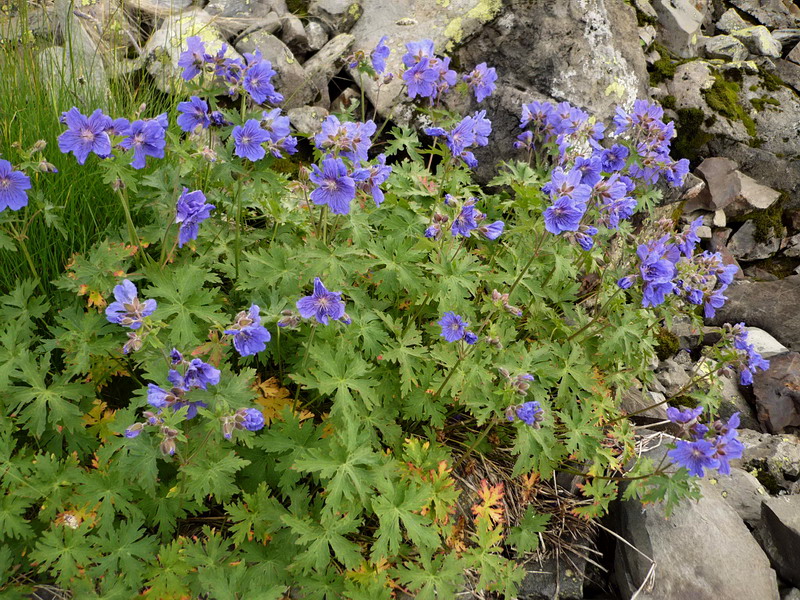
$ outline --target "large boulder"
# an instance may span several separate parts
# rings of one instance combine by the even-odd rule
[[[800,22],[800,8],[791,0],[729,0],[729,3],[741,10],[742,12],[759,23],[771,28],[784,28],[797,27]]]
[[[686,58],[695,57],[704,16],[690,0],[653,0],[653,6],[658,15],[659,25],[659,38],[668,49],[680,57]]]
[[[770,368],[765,371],[755,373],[753,384],[753,392],[757,403],[759,420],[766,429],[772,433],[781,433],[789,427],[800,427],[800,355],[796,352],[791,352],[770,358]]]
[[[791,350],[800,351],[800,295],[800,275],[793,275],[780,280],[759,282],[739,281],[729,286],[725,293],[728,299],[726,303],[717,313],[712,322],[716,324],[745,322],[747,325],[762,328]]]
[[[800,496],[794,495],[766,499],[762,505],[762,526],[759,531],[762,544],[776,569],[783,579],[796,586],[800,586]]]

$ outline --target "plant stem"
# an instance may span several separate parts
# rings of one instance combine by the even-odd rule
[[[239,268],[241,245],[241,191],[242,185],[240,180],[237,185],[235,215],[236,224],[235,247],[235,278],[237,282],[239,278]]]
[[[40,278],[37,270],[30,254],[26,243],[25,242],[25,236],[16,230],[13,224],[9,224],[14,237],[16,240],[26,260],[31,271],[32,276],[34,277],[40,290],[44,292]]]
[[[316,323],[313,327],[306,346],[304,357],[301,368],[301,372],[304,372],[306,368],[310,352],[310,349],[314,339],[317,328]],[[298,382],[298,384],[293,401],[292,410],[293,414],[296,409],[297,403],[301,386]]]
[[[712,374],[712,371],[699,377],[692,379],[683,386],[674,394],[661,401],[646,407],[631,413],[606,421],[606,424],[611,424],[623,419],[638,415],[652,409],[667,403],[675,398],[679,397],[692,386],[706,378]]]
[[[598,312],[596,316],[579,329],[569,336],[566,341],[570,341],[594,324],[604,315],[605,311],[610,303],[620,292],[623,288],[618,288],[606,302]]]
[[[123,188],[118,191],[126,220],[131,246],[138,247],[139,243],[139,238],[134,225],[130,211],[127,195],[127,191]]]
[[[473,442],[467,450],[453,467],[453,472],[457,471],[458,467],[461,466],[474,450],[488,435],[491,431],[496,423],[496,421],[492,421]]]

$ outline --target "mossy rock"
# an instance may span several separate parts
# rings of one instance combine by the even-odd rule
[[[702,92],[706,101],[710,108],[719,114],[731,120],[741,122],[751,137],[756,137],[756,126],[755,122],[745,109],[740,100],[739,95],[741,89],[739,83],[731,80],[738,71],[729,69],[724,76],[717,72],[713,73],[714,83],[711,88]]]
[[[680,348],[680,342],[678,337],[666,328],[660,328],[655,336],[656,342],[655,351],[659,360],[665,360],[676,355]]]
[[[691,161],[697,160],[701,148],[711,141],[713,135],[704,130],[703,126],[709,127],[713,124],[701,109],[695,108],[683,108],[677,110],[676,137],[673,142],[672,153],[675,158],[685,158]]]
[[[753,106],[755,110],[759,112],[763,112],[768,106],[780,106],[780,101],[772,97],[767,96],[763,96],[759,98],[754,98],[750,99],[750,102]]]

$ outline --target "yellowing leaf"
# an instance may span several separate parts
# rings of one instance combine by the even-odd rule
[[[93,408],[87,413],[83,415],[82,420],[89,432],[95,435],[103,441],[116,434],[110,430],[109,425],[115,421],[115,411],[107,408],[107,404],[103,401],[96,399],[93,403]]]
[[[107,303],[101,292],[94,290],[90,291],[89,296],[87,303],[89,308],[93,306],[101,309],[107,305]]]
[[[504,492],[503,483],[501,482],[491,487],[486,480],[482,480],[481,487],[478,494],[483,503],[473,505],[472,510],[477,519],[486,518],[492,523],[498,524],[503,522],[503,498]]]
[[[254,387],[259,394],[259,398],[255,399],[255,403],[259,405],[264,416],[266,425],[269,426],[273,421],[281,419],[281,413],[286,406],[290,406],[292,403],[289,390],[280,386],[277,379],[273,377],[263,381],[257,380]]]

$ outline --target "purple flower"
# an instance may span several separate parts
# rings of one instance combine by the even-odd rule
[[[178,244],[181,249],[188,241],[196,239],[199,231],[199,224],[210,216],[210,212],[216,208],[214,205],[206,204],[206,198],[202,191],[198,190],[188,193],[188,188],[184,187],[182,193],[177,202],[175,223],[180,223],[178,239]]]
[[[211,365],[208,364],[199,359],[193,359],[187,368],[183,378],[183,387],[187,389],[195,387],[205,390],[208,385],[217,385],[220,380],[220,371]]]
[[[242,425],[246,430],[253,431],[257,431],[263,428],[265,424],[265,420],[263,414],[260,410],[253,408],[248,408],[243,410],[243,420]]]
[[[716,468],[719,464],[718,460],[714,457],[716,450],[713,444],[703,439],[690,442],[680,440],[676,442],[676,448],[666,454],[677,464],[688,469],[690,475],[698,477],[703,477],[705,473],[704,468]]]
[[[563,168],[557,167],[552,173],[551,180],[542,187],[542,191],[549,194],[553,200],[558,198],[567,197],[582,203],[587,203],[591,197],[592,191],[592,187],[581,182],[583,175],[580,169],[574,168],[568,172],[564,172]]]
[[[472,72],[464,76],[463,78],[475,95],[477,102],[481,102],[493,93],[496,87],[495,83],[497,76],[495,68],[488,68],[485,62],[477,65]]]
[[[267,329],[260,324],[259,306],[253,304],[247,312],[243,311],[236,316],[234,323],[232,327],[224,331],[224,333],[233,336],[233,343],[234,347],[241,356],[247,356],[256,354],[262,351],[266,348],[266,343],[270,341],[271,337]]]
[[[313,317],[320,323],[324,325],[329,325],[329,319],[336,320],[340,319],[345,316],[344,303],[341,299],[342,292],[328,292],[318,276],[314,281],[314,291],[312,295],[304,297],[297,301],[296,306],[301,316],[307,319]]]
[[[269,140],[271,135],[260,127],[259,121],[253,119],[249,119],[244,126],[235,126],[232,132],[232,136],[235,144],[235,149],[234,154],[242,158],[246,158],[252,162],[255,162],[265,157],[266,152],[261,144]]]
[[[467,331],[464,335],[464,341],[469,345],[473,345],[477,343],[479,339],[477,335],[473,332],[471,331]]]
[[[133,121],[127,131],[127,135],[118,145],[127,150],[133,148],[133,160],[130,165],[137,169],[143,169],[146,165],[145,157],[164,158],[166,127],[166,115],[165,113],[153,119]]]
[[[385,44],[388,39],[388,36],[383,36],[370,54],[371,63],[373,68],[379,75],[383,74],[386,68],[386,60],[390,53],[390,48]]]
[[[575,239],[582,249],[587,252],[592,249],[594,241],[594,237],[598,232],[597,227],[581,225],[579,230],[575,235]]]
[[[109,136],[106,130],[111,126],[112,120],[99,109],[95,110],[88,118],[81,113],[74,107],[62,114],[62,120],[69,128],[59,136],[58,141],[59,148],[62,153],[73,153],[78,163],[82,165],[91,152],[101,157],[108,157],[111,153],[111,144]]]
[[[637,277],[634,275],[629,275],[621,278],[617,281],[617,285],[622,289],[628,289],[632,286],[635,281]]]
[[[477,230],[488,239],[493,240],[497,239],[502,233],[504,229],[504,221],[496,221],[488,225],[480,225]]]
[[[17,211],[28,204],[28,198],[26,190],[30,189],[31,185],[29,177],[23,172],[14,170],[10,162],[6,160],[0,159],[0,213],[7,208]]]
[[[645,282],[643,289],[643,307],[653,307],[661,304],[666,300],[666,295],[672,293],[674,290],[674,285],[672,282],[660,283]]]
[[[284,99],[280,94],[277,94],[274,87],[271,82],[272,77],[276,75],[276,71],[272,69],[270,61],[262,58],[259,50],[253,55],[249,54],[245,54],[248,64],[244,74],[242,88],[248,92],[256,104],[261,104],[268,100],[275,105]]]
[[[170,353],[170,361],[172,365],[177,365],[182,363],[184,359],[182,354],[174,347]]]
[[[472,231],[478,227],[476,220],[476,212],[473,199],[466,202],[458,215],[453,221],[451,228],[451,233],[453,237],[460,235],[465,237],[469,237]]]
[[[371,195],[377,206],[380,206],[384,199],[384,192],[378,187],[388,179],[392,171],[392,167],[386,165],[386,155],[380,154],[376,159],[375,164],[371,164],[367,169],[369,174],[367,178],[357,184],[359,189]]]
[[[199,125],[204,129],[209,128],[211,121],[208,112],[208,104],[203,100],[196,96],[191,96],[189,102],[182,102],[177,105],[177,109],[181,113],[177,118],[177,123],[182,130],[186,132],[193,132]]]
[[[677,245],[683,255],[690,258],[693,255],[696,244],[700,241],[700,237],[697,235],[697,231],[703,222],[703,217],[698,217],[690,224],[689,229],[680,236],[680,241]]]
[[[434,42],[428,38],[417,42],[410,42],[406,44],[407,53],[403,55],[402,60],[403,64],[407,67],[411,67],[419,62],[424,58],[434,58]]]
[[[565,231],[576,231],[579,227],[580,222],[586,210],[585,204],[567,196],[562,196],[546,209],[544,213],[545,228],[549,232],[557,235]]]
[[[187,39],[187,49],[179,57],[177,65],[183,68],[182,77],[185,81],[189,81],[199,74],[205,62],[210,58],[206,53],[205,45],[201,40],[199,36],[192,36]]]
[[[273,142],[278,142],[282,139],[290,136],[290,121],[288,116],[281,115],[281,108],[275,108],[270,111],[263,111],[260,124],[261,128],[269,134]]]
[[[346,157],[355,162],[368,160],[368,152],[372,144],[371,137],[377,129],[376,125],[371,119],[366,122],[348,122],[343,125],[345,129],[349,140],[349,148],[342,152],[342,156]]]
[[[454,313],[454,312],[449,311],[444,313],[444,316],[436,323],[442,327],[441,337],[444,337],[447,342],[454,342],[464,338],[467,332],[466,329],[469,324],[461,316]]]
[[[126,279],[116,286],[113,291],[116,301],[109,304],[106,310],[107,321],[135,330],[141,328],[143,318],[149,316],[156,310],[157,304],[155,300],[149,299],[142,303],[138,298],[138,291],[133,283]]]
[[[421,58],[418,62],[404,72],[402,77],[406,84],[409,97],[412,99],[417,96],[431,98],[435,96],[437,90],[436,83],[439,78],[438,72],[434,69],[429,67],[429,58]]]
[[[622,170],[625,166],[630,150],[625,146],[619,144],[615,144],[610,149],[606,149],[601,152],[600,157],[603,171],[611,173]]]
[[[596,155],[588,158],[582,157],[577,157],[574,167],[577,170],[581,173],[581,178],[580,183],[591,186],[595,186],[602,179],[601,172],[601,160]]]
[[[318,205],[327,205],[333,214],[348,214],[350,210],[350,202],[354,199],[356,187],[354,178],[350,176],[344,163],[340,158],[327,157],[322,162],[322,170],[316,165],[312,165],[312,171],[309,176],[311,181],[317,185],[316,189],[311,192],[310,197],[313,202]]]
[[[721,428],[720,435],[714,440],[715,448],[714,458],[718,459],[718,473],[725,475],[730,475],[730,468],[729,461],[743,457],[744,445],[738,438],[738,434],[737,429],[740,422],[738,411],[732,415],[726,425]]]
[[[543,410],[538,401],[530,401],[522,404],[516,410],[516,416],[527,425],[531,426],[535,426],[543,420]]]
[[[667,407],[666,412],[668,419],[674,423],[684,425],[695,421],[704,410],[702,406],[693,409],[689,409],[682,411],[674,407]]]

